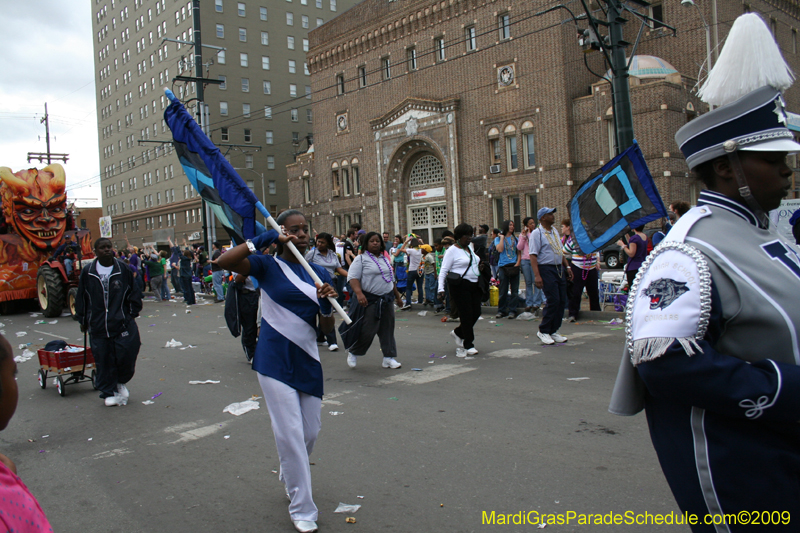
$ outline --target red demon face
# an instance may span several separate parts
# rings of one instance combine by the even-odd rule
[[[40,171],[33,169],[13,173],[6,167],[0,168],[1,187],[4,215],[7,223],[12,226],[16,233],[33,244],[37,248],[42,250],[55,248],[61,243],[66,226],[66,214],[65,174],[62,166],[57,164],[52,164]]]

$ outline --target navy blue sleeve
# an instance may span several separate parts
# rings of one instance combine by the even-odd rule
[[[330,276],[326,269],[313,265],[311,266],[316,272],[323,284],[327,283],[332,285],[332,281]],[[318,299],[320,307],[320,312],[326,315],[331,314],[332,310],[332,306],[330,302],[327,298],[322,299]]]
[[[256,280],[259,287],[264,285],[266,283],[268,270],[271,262],[274,262],[274,258],[267,254],[262,255],[256,254],[248,256],[250,267],[249,276]]]
[[[790,422],[800,422],[800,367],[765,359],[752,363],[721,353],[714,348],[724,325],[720,309],[721,305],[719,295],[712,281],[712,308],[708,331],[705,338],[697,342],[703,350],[689,357],[678,342],[674,342],[662,357],[638,364],[637,369],[649,392],[655,397],[698,407],[730,417]]]

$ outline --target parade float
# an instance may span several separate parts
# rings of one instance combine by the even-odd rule
[[[0,223],[0,313],[12,313],[24,300],[37,299],[44,315],[48,317],[60,316],[65,304],[70,304],[70,311],[74,311],[74,299],[82,260],[92,257],[90,231],[76,229],[73,218],[67,207],[64,168],[58,164],[52,164],[40,170],[33,168],[16,172],[6,167],[0,167],[0,198],[2,202],[2,219]],[[68,246],[55,258],[54,253],[68,236],[73,244]],[[69,269],[65,263],[70,263],[71,273],[67,275]]]

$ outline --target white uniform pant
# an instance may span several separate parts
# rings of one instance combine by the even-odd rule
[[[309,458],[317,438],[321,425],[321,399],[301,392],[281,382],[258,373],[259,380],[271,419],[271,424],[279,456],[281,468],[280,479],[284,482],[291,499],[289,510],[292,520],[317,521],[318,510],[313,501]]]

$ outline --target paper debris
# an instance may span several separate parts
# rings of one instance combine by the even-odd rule
[[[340,502],[334,513],[356,513],[361,506],[360,504],[347,504]]]
[[[151,405],[156,403],[150,400],[146,400],[142,402],[142,404],[147,405]]]
[[[206,380],[204,381],[189,381],[189,384],[193,385],[202,384],[217,384],[221,382],[218,380]]]
[[[478,320],[484,320],[484,319],[481,315],[480,317],[479,315]]]
[[[49,324],[57,324],[58,320],[56,320],[58,319],[47,322]]]
[[[516,317],[516,320],[520,320],[527,321],[533,320],[536,316],[532,313],[528,312],[524,312],[522,313]]]
[[[623,324],[623,320],[618,318],[615,318],[608,322],[609,325],[619,325]]]
[[[34,357],[35,353],[31,351],[26,348],[27,349],[24,349],[22,354],[23,355],[14,357],[14,361],[18,363],[24,362]]]
[[[436,362],[434,361],[428,361],[428,364],[433,364]]]
[[[92,438],[88,438],[88,441],[92,441],[94,439]]]
[[[572,381],[579,381],[591,379],[588,377],[577,377],[575,378],[567,378],[567,380]]]
[[[165,347],[168,348],[173,348],[178,347],[183,345],[182,342],[178,341],[177,342],[174,338],[167,342]]]
[[[47,434],[49,435],[43,435],[42,438],[47,438],[51,435]]]
[[[252,410],[255,410],[260,408],[259,402],[251,400],[246,400],[248,401],[232,403],[223,409],[223,413],[227,412],[235,416],[239,416],[248,412]]]
[[[362,495],[358,495],[357,498],[360,499],[364,499],[364,496]]]
[[[174,313],[172,316],[175,317],[178,315]]]
[[[337,416],[343,414],[343,412],[337,411],[330,411],[329,414],[333,416]]]
[[[226,439],[226,440],[230,438],[230,435],[226,435],[225,434],[224,439]]]
[[[16,331],[16,336],[19,337],[26,336],[27,334],[27,332],[23,331],[18,331],[17,333]]]
[[[489,322],[490,324],[494,324],[497,322],[494,320],[490,320]]]
[[[29,316],[33,318],[41,316],[41,313],[37,313],[31,312]]]
[[[0,323],[0,328],[5,327],[5,324],[4,323]]]
[[[37,320],[34,324],[38,325],[47,324],[47,321],[43,320]]]
[[[547,525],[547,523],[546,522],[539,524],[537,527],[537,529],[544,529]]]
[[[427,315],[428,311],[420,311],[418,314],[418,316],[422,316],[423,317]]]

